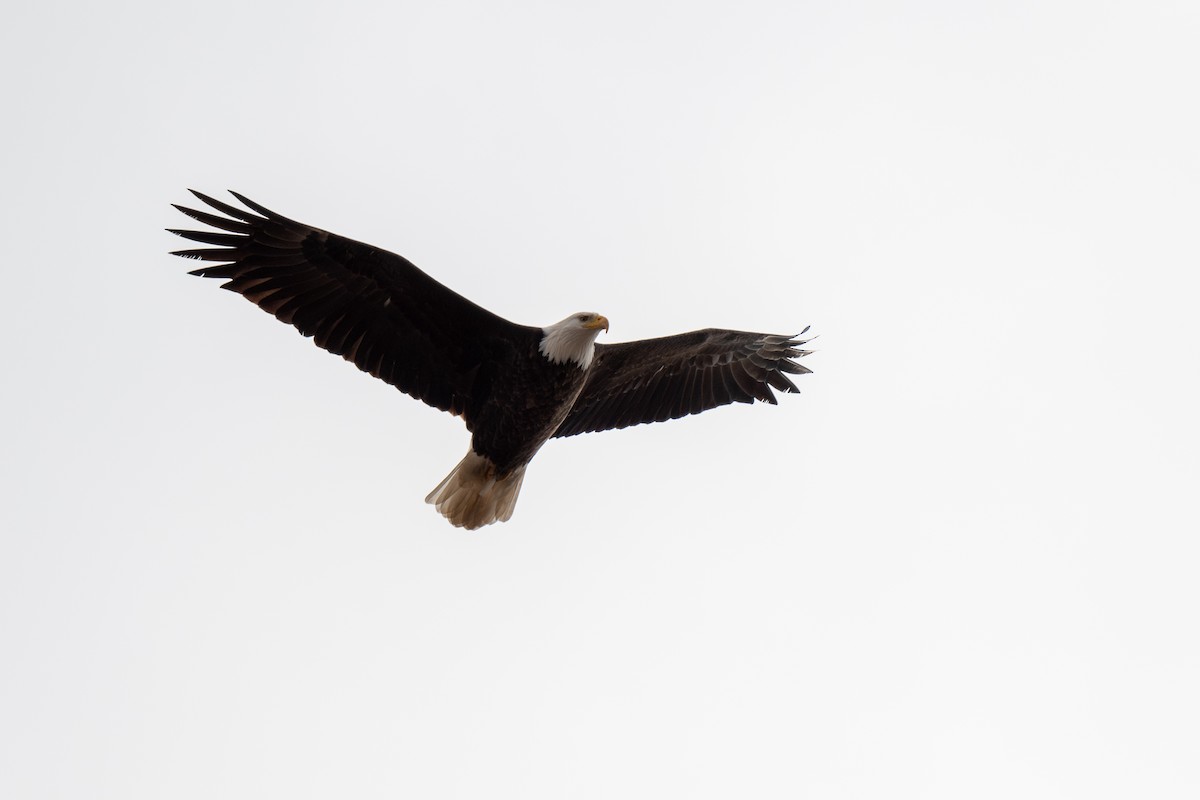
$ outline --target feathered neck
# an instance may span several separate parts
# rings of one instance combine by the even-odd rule
[[[601,329],[582,327],[581,322],[575,315],[562,321],[543,328],[543,336],[539,346],[540,353],[553,363],[564,363],[571,361],[584,370],[590,365],[594,352],[594,342]]]

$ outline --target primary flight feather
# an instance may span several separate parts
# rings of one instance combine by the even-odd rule
[[[190,274],[226,280],[222,287],[238,293],[357,367],[434,407],[461,416],[473,437],[466,458],[425,498],[454,525],[472,529],[511,518],[527,464],[548,439],[668,420],[735,402],[777,402],[771,390],[798,392],[787,375],[811,372],[795,360],[812,352],[801,348],[808,340],[792,336],[709,329],[660,338],[613,344],[596,344],[595,338],[609,327],[606,317],[592,312],[577,313],[544,328],[513,324],[443,286],[401,256],[288,219],[232,191],[248,211],[192,191],[199,200],[224,216],[176,205],[177,210],[216,230],[170,232],[211,247],[176,251],[172,254],[215,263]]]

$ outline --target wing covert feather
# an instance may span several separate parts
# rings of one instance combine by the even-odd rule
[[[530,337],[535,329],[515,325],[445,287],[399,255],[291,220],[231,191],[250,212],[193,191],[197,199],[226,217],[177,205],[180,212],[217,230],[170,230],[183,238],[213,247],[175,251],[175,255],[213,263],[190,272],[194,275],[226,280],[222,287],[238,293],[316,342],[319,346],[354,363],[360,369],[441,410],[463,415],[471,428],[472,388],[481,364],[486,360],[492,343]]]
[[[562,437],[677,418],[735,402],[777,402],[771,388],[790,394],[799,391],[785,373],[804,374],[812,371],[794,360],[813,352],[800,348],[810,340],[801,338],[808,329],[794,337],[718,329],[708,329],[667,337],[614,344],[597,344],[588,379],[571,412],[554,435]]]

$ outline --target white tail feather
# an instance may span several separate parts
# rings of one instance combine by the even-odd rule
[[[455,526],[473,530],[498,521],[508,521],[512,516],[525,471],[524,464],[502,479],[497,479],[495,465],[487,458],[477,454],[472,450],[426,498],[426,502],[432,505]]]

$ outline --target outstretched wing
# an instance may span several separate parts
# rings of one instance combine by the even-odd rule
[[[528,331],[484,309],[437,282],[401,256],[288,219],[231,191],[254,214],[192,191],[197,198],[226,217],[175,205],[185,215],[221,231],[170,230],[179,236],[216,247],[176,251],[173,255],[219,263],[192,271],[193,275],[227,280],[221,287],[238,293],[331,352],[340,355],[363,370],[438,409],[462,415],[471,427],[472,392],[481,366],[496,343],[530,335]]]
[[[553,436],[561,437],[677,418],[735,402],[750,403],[756,400],[776,404],[771,388],[790,393],[799,391],[784,373],[803,374],[812,371],[793,360],[812,352],[798,348],[810,340],[800,338],[808,329],[794,337],[716,329],[708,329],[668,337],[607,345],[597,345],[587,381],[572,410]]]

